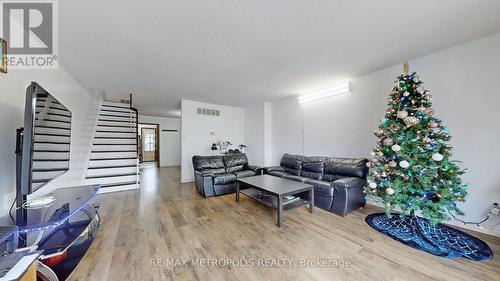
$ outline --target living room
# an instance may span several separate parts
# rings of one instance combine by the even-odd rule
[[[284,1],[269,2],[131,1],[47,1],[50,12],[40,6],[14,6],[23,1],[0,1],[3,13],[1,34],[4,57],[0,79],[0,106],[1,216],[2,280],[375,280],[497,280],[500,275],[500,237],[498,151],[500,99],[496,93],[496,82],[500,72],[500,4],[495,1]],[[24,47],[16,26],[29,18],[27,39],[35,35],[43,44],[47,40],[33,22],[44,24],[51,18],[50,55]],[[20,14],[21,9],[35,10],[43,19]],[[23,60],[35,56],[41,63],[33,66]]]

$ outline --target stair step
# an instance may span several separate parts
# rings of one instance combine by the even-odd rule
[[[136,150],[93,150],[92,153],[116,153],[120,152],[123,153],[132,152],[136,152]]]
[[[70,141],[70,137],[69,135],[49,134],[35,133],[34,137],[34,141],[37,142],[60,142],[69,143]]]
[[[98,119],[98,120],[100,124],[113,124],[126,123],[130,123],[135,125],[135,118],[115,118],[117,119],[111,118],[110,119],[104,118],[103,118]]]
[[[46,169],[58,169],[65,170],[69,169],[69,162],[64,160],[62,161],[38,161],[34,160],[32,167],[34,170],[39,169],[41,170]]]
[[[136,120],[135,114],[117,115],[107,114],[101,113],[100,115],[99,113],[99,118],[102,119],[110,121],[131,121],[135,122]]]
[[[125,139],[125,141],[121,142],[117,141],[120,139],[115,139],[107,140],[108,142],[106,143],[102,141],[106,140],[107,139],[98,139],[98,140],[94,140],[94,146],[119,146],[130,145],[135,147],[136,145],[135,141],[129,140],[130,139]],[[100,142],[96,142],[99,140]]]
[[[101,160],[97,159],[91,160],[89,162],[89,169],[97,169],[100,167],[118,166],[122,165],[122,166],[126,165],[131,166],[136,166],[138,162],[137,158],[123,158],[121,159],[105,159]]]
[[[105,131],[96,131],[96,135],[95,133],[96,138],[103,138],[101,137],[108,138],[127,138],[136,139],[137,137],[135,132],[121,132],[111,131],[113,132]]]
[[[105,151],[111,152],[126,151],[126,152],[137,151],[137,147],[134,145],[118,144],[120,145],[94,145],[92,149],[93,149],[92,152],[96,152]]]
[[[66,172],[68,170],[61,170],[57,171],[45,171],[37,172],[33,171],[32,175],[32,179],[36,181],[37,180],[41,180],[52,179]]]
[[[33,162],[69,162],[69,158],[42,158],[40,157],[36,158],[37,157],[33,158]]]
[[[138,174],[135,172],[131,172],[133,173],[128,172],[130,173],[123,173],[111,174],[107,174],[97,175],[87,176],[86,179],[90,179],[105,178],[113,178],[120,177],[131,176],[135,176]]]
[[[71,121],[63,120],[59,120],[48,118],[42,119],[45,121],[49,121],[57,123],[62,123],[71,124]]]
[[[97,169],[107,169],[122,168],[126,168],[137,167],[137,165],[135,164],[133,165],[124,165],[108,166],[91,167],[87,168],[90,170]]]
[[[35,142],[34,145],[34,149],[37,150],[52,150],[69,151],[70,148],[70,144],[69,143],[65,144],[57,143],[45,143]]]
[[[62,115],[62,114],[47,113],[45,116],[47,118],[49,118],[53,120],[64,121],[71,121],[71,116]],[[38,120],[39,114],[38,112],[35,119]]]
[[[130,131],[134,131],[135,133],[136,127],[135,123],[133,124],[129,123],[129,125],[121,123],[122,124],[99,124],[96,126],[100,129],[107,130],[115,130],[115,128],[119,128],[116,130],[120,130],[124,129],[127,131],[129,131],[128,129],[132,129]]]
[[[102,110],[99,112],[99,116],[102,117],[119,117],[132,118],[136,118],[136,113],[133,111],[112,111]]]
[[[86,179],[86,183],[89,184],[102,184],[100,185],[112,184],[122,182],[130,182],[134,181],[134,183],[137,179],[137,174],[132,174],[134,175],[118,175],[111,177],[106,177],[90,178]]]
[[[37,126],[36,128],[35,126],[35,134],[48,134],[60,136],[70,136],[70,132],[71,131],[60,128],[49,128],[41,127]]]
[[[68,131],[72,130],[70,128],[58,127],[47,125],[36,125],[37,128],[46,128],[53,129],[64,130]]]
[[[34,179],[33,178],[32,183],[45,183],[50,181],[51,180],[53,179],[51,178],[41,178],[39,179]]]
[[[122,113],[135,114],[135,112],[133,110],[125,108],[122,109],[114,107],[102,107],[100,111],[105,114],[107,114],[111,112],[114,113]]]
[[[35,140],[34,143],[37,144],[49,144],[66,145],[70,145],[70,142],[58,141],[41,141]]]
[[[59,113],[65,112],[70,113],[70,111],[66,109],[54,107],[52,106],[50,106],[49,109],[50,111],[48,112]],[[45,106],[41,105],[37,105],[36,108],[45,108]]]
[[[53,168],[34,168],[33,167],[32,172],[50,172],[63,171],[67,171],[68,169],[69,168],[61,167],[59,168],[55,167]]]
[[[125,126],[104,126],[98,125],[97,128],[96,132],[114,132],[131,133],[135,133],[136,131],[136,126],[131,127]]]
[[[102,159],[116,159],[131,158],[135,157],[136,159],[137,155],[136,151],[132,151],[130,152],[107,152],[97,153],[93,152],[91,156],[92,161],[93,160]]]
[[[103,101],[102,104],[102,106],[112,106],[119,107],[130,108],[130,104],[126,103],[119,102],[113,101]]]

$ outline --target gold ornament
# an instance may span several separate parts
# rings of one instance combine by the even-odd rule
[[[388,165],[392,168],[396,167],[398,164],[394,161],[390,161]]]

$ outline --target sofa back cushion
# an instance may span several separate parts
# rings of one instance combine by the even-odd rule
[[[227,155],[223,156],[224,164],[228,173],[236,172],[241,171],[245,168],[244,167],[248,165],[248,160],[246,154],[241,153],[243,154],[235,154]]]
[[[193,156],[192,161],[194,170],[199,171],[207,172],[211,172],[215,174],[219,174],[226,173],[226,168],[225,170],[224,162],[222,156]]]
[[[287,173],[294,175],[299,176],[302,168],[302,161],[304,157],[305,156],[298,155],[284,154],[281,159],[280,165],[284,170]]]
[[[328,157],[325,164],[324,173],[321,179],[328,181],[333,181],[341,178],[348,177],[353,177],[366,178],[368,170],[366,166],[367,160],[360,158],[346,158]]]
[[[324,169],[326,157],[321,157],[313,156],[311,157],[304,157],[302,164],[302,170],[301,168],[300,176],[318,180],[322,179],[323,173],[324,173]]]

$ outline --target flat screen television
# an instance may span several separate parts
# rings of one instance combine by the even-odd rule
[[[36,82],[32,82],[28,87],[26,93],[24,120],[24,127],[17,129],[16,152],[16,225],[24,225],[26,222],[26,214],[24,206],[28,195],[41,188],[57,177],[65,173],[69,170],[71,134],[71,127],[72,113],[65,106]]]

